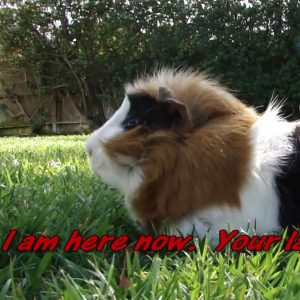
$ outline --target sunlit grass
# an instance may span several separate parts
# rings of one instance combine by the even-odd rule
[[[75,253],[63,251],[63,246],[74,229],[79,229],[83,236],[108,234],[119,236],[127,233],[132,241],[138,237],[138,233],[128,216],[123,204],[122,196],[109,186],[103,184],[92,175],[84,149],[85,136],[60,136],[56,137],[12,138],[0,138],[0,246],[11,229],[18,229],[18,237],[8,252],[0,252],[0,299],[172,299],[300,299],[300,261],[298,252],[283,252],[279,244],[269,252],[247,253],[233,253],[228,249],[222,254],[211,249],[206,243],[197,245],[197,251],[186,253],[138,253],[127,255],[127,275],[131,283],[128,288],[120,288],[119,282],[124,252],[114,253],[107,249],[101,252],[93,251],[87,253],[80,251]],[[16,249],[17,241],[26,234],[43,235],[60,235],[61,242],[54,252],[18,252]]]

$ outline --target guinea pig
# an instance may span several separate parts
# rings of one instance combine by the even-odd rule
[[[280,107],[272,101],[264,113],[260,114],[239,100],[216,81],[205,75],[194,71],[163,68],[148,76],[143,77],[125,86],[125,97],[120,107],[108,121],[91,135],[86,144],[93,171],[106,183],[115,187],[124,195],[126,205],[132,218],[148,228],[162,228],[166,223],[170,234],[180,234],[187,235],[195,233],[202,238],[208,233],[212,239],[217,239],[219,230],[237,229],[246,231],[251,227],[259,234],[277,231],[283,227],[298,225],[300,220],[300,130],[297,122],[288,122],[281,116]]]

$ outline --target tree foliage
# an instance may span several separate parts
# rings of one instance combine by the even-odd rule
[[[35,75],[37,79],[34,84],[44,93],[49,93],[53,88],[64,85],[70,93],[80,94],[82,100],[81,109],[88,118],[98,124],[104,122],[103,104],[107,101],[114,100],[122,95],[122,84],[139,74],[158,65],[189,66],[215,74],[241,97],[255,106],[264,105],[268,102],[273,92],[288,98],[287,106],[297,111],[300,98],[300,5],[299,0],[250,0],[246,1],[230,0],[175,1],[79,0],[47,0],[33,1],[1,0],[0,19],[0,51],[7,62],[30,69]]]

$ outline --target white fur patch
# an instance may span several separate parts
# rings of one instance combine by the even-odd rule
[[[292,152],[293,148],[290,138],[297,124],[289,122],[280,117],[280,107],[273,104],[271,104],[266,111],[257,121],[253,126],[251,132],[251,138],[253,149],[248,178],[243,188],[240,193],[241,203],[241,208],[237,209],[226,206],[220,207],[215,206],[196,213],[192,216],[184,219],[173,227],[173,232],[177,230],[185,235],[191,234],[193,229],[202,239],[209,229],[209,237],[214,243],[218,237],[218,232],[222,229],[231,230],[236,229],[251,232],[254,227],[257,234],[262,234],[278,230],[280,228],[279,221],[279,200],[276,188],[274,184],[275,177],[280,171],[280,167],[284,158]]]
[[[103,142],[116,136],[124,131],[124,128],[122,128],[122,123],[125,119],[130,109],[130,103],[127,97],[128,96],[126,96],[122,104],[119,108],[109,120],[101,127],[92,133],[92,134],[86,143],[86,148],[89,153],[90,153],[96,148]]]
[[[130,102],[126,96],[121,106],[109,120],[100,128],[92,133],[92,134],[86,143],[86,149],[90,156],[91,165],[94,172],[97,175],[106,183],[116,187],[119,191],[125,195],[126,202],[128,202],[133,196],[142,183],[143,174],[141,169],[137,166],[131,167],[114,162],[105,151],[102,145],[106,141],[124,132],[122,125],[122,123],[125,119],[130,109]]]

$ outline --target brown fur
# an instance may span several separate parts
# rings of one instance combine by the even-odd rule
[[[106,143],[105,147],[108,154],[121,163],[127,164],[126,157],[131,157],[135,165],[139,165],[144,171],[144,181],[131,203],[134,211],[143,221],[158,223],[166,219],[178,220],[198,210],[211,206],[224,204],[238,208],[240,204],[239,193],[245,181],[250,159],[251,149],[249,134],[249,130],[257,118],[256,113],[214,82],[201,75],[189,72],[180,72],[175,75],[169,70],[164,70],[152,77],[138,81],[127,87],[127,93],[146,93],[158,100],[160,87],[167,88],[177,100],[184,104],[193,127],[174,128],[149,132],[142,127],[126,132]]]

